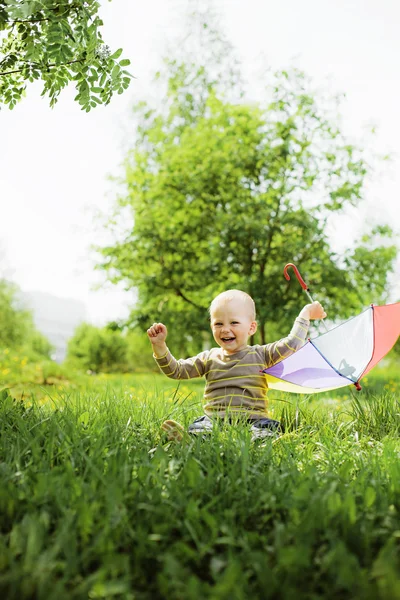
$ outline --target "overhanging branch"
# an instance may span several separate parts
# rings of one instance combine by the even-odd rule
[[[176,295],[182,298],[182,299],[190,304],[195,307],[202,310],[206,310],[205,307],[201,306],[197,304],[191,300],[179,289],[175,289],[175,291]]]
[[[60,67],[69,65],[80,62],[84,62],[84,59],[75,59],[77,60],[70,61],[63,63],[58,64],[56,63],[48,64],[44,66],[40,66],[36,63],[30,63],[24,66],[19,69],[4,72],[0,72],[0,77],[17,73],[21,73],[27,70],[31,66],[43,71],[56,67]]]

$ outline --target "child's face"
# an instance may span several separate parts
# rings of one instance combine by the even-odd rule
[[[224,350],[225,354],[232,354],[244,349],[247,345],[249,336],[253,335],[257,329],[257,325],[245,304],[234,299],[215,307],[211,314],[211,326],[214,338],[217,344]]]

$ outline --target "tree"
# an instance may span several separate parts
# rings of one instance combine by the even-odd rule
[[[281,272],[286,262],[298,262],[310,285],[315,285],[320,299],[334,318],[347,317],[367,304],[385,300],[388,274],[392,271],[397,249],[390,239],[392,232],[388,226],[378,227],[353,244],[343,256],[338,256],[331,250],[326,228],[333,215],[341,214],[348,206],[359,206],[363,198],[365,179],[370,168],[364,152],[347,141],[334,120],[325,114],[320,98],[309,91],[305,76],[297,71],[277,73],[270,81],[269,94],[261,104],[249,104],[242,100],[230,101],[218,88],[218,77],[207,78],[206,68],[171,61],[169,71],[166,103],[157,111],[144,104],[140,108],[137,140],[125,163],[126,193],[117,200],[114,217],[108,221],[108,229],[115,233],[114,243],[100,249],[103,257],[100,267],[106,271],[110,280],[138,289],[138,303],[131,320],[144,326],[160,319],[176,327],[171,342],[181,353],[191,339],[199,350],[202,333],[208,331],[207,308],[214,294],[231,287],[242,289],[251,294],[256,302],[261,343],[286,333],[302,302],[297,285],[286,283]]]
[[[70,82],[74,82],[77,92],[75,99],[81,106],[83,110],[88,111],[100,104],[108,104],[114,93],[120,94],[129,86],[132,75],[125,69],[131,62],[127,59],[118,60],[123,52],[121,48],[112,53],[103,41],[101,31],[102,21],[99,15],[100,2],[93,0],[65,0],[58,2],[51,0],[0,0],[0,104],[4,103],[12,109],[25,93],[27,82],[40,80],[44,83],[42,95],[50,97],[50,106],[54,106],[60,93]]]
[[[129,367],[129,372],[147,372],[152,371],[159,372],[159,369],[152,355],[151,345],[145,332],[144,332],[138,328],[131,328],[130,330],[125,332],[125,338],[128,344],[127,359]]]
[[[91,371],[95,373],[104,372],[147,372],[152,370],[159,371],[152,355],[147,337],[142,331],[135,329],[128,330],[113,321],[104,327],[97,327],[87,323],[79,325],[68,343],[67,356],[67,363],[73,367]]]
[[[122,336],[121,332],[112,328],[100,328],[87,323],[83,323],[76,328],[74,335],[68,342],[67,353],[67,362],[73,366],[98,373],[99,372],[123,372],[128,370],[127,357],[128,345],[126,339]]]
[[[35,327],[33,323],[32,314],[27,310],[18,305],[18,287],[4,279],[0,279],[0,348],[19,348],[23,347],[28,348],[33,351],[36,355],[49,358],[52,348],[50,343]]]

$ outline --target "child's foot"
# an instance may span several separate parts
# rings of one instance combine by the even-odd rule
[[[182,441],[185,435],[185,430],[183,426],[173,420],[165,420],[161,426],[161,428],[167,435],[168,440],[175,441],[179,442]]]
[[[281,424],[277,421],[272,419],[266,418],[261,418],[253,422],[251,429],[252,434],[251,441],[254,441],[267,438],[277,439],[283,432]]]

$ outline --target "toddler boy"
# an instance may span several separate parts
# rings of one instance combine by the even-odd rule
[[[268,418],[266,398],[268,387],[265,375],[260,370],[269,367],[290,355],[304,345],[311,319],[321,319],[327,315],[319,302],[308,304],[301,310],[288,336],[270,344],[249,346],[248,339],[257,331],[257,326],[254,301],[248,294],[239,290],[228,290],[218,295],[210,304],[210,316],[212,333],[218,347],[203,352],[192,358],[176,360],[166,346],[167,328],[163,323],[155,323],[146,331],[153,348],[153,355],[161,371],[168,377],[174,379],[187,379],[205,376],[206,382],[204,396],[205,404],[204,409],[205,415],[198,418],[188,428],[189,434],[197,434],[212,430],[214,421],[220,419],[244,418],[251,425],[252,439],[275,436],[282,431],[280,422]],[[181,440],[184,434],[184,428],[173,420],[163,422],[162,429],[168,433],[169,439]]]

